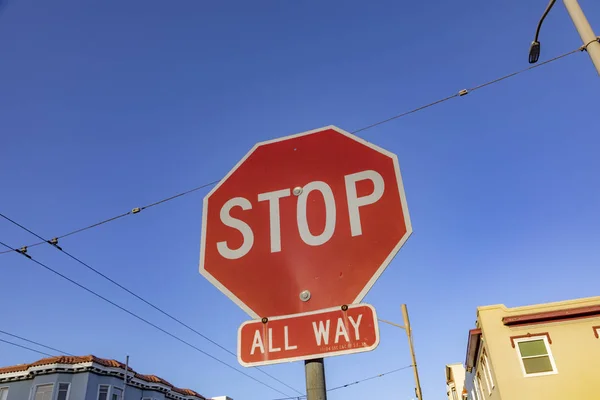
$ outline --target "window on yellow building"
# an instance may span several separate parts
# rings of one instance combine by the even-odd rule
[[[452,399],[455,400],[459,400],[458,397],[457,392],[455,387],[454,386],[451,390],[452,395]]]
[[[485,399],[482,388],[482,383],[481,378],[479,373],[477,373],[477,375],[475,379],[474,380],[474,386],[477,396],[478,399],[481,400],[485,400]]]
[[[516,346],[525,376],[534,376],[558,373],[551,352],[547,337],[545,336],[540,336],[538,337],[532,337],[517,339],[515,341]]]
[[[483,354],[480,361],[484,374],[485,379],[488,387],[488,393],[491,394],[493,388],[495,387],[493,379],[489,362],[487,355],[485,351],[483,351]]]

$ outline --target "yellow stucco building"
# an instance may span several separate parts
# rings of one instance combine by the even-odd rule
[[[600,400],[600,296],[553,303],[511,308],[500,305],[484,306],[477,309],[476,328],[469,331],[466,360],[465,390],[469,400],[563,400],[567,399],[588,400]]]
[[[446,386],[447,392],[446,392],[448,400],[464,400],[464,395],[465,369],[462,363],[455,363],[446,365]]]

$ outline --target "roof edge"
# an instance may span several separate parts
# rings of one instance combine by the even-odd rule
[[[482,331],[479,327],[476,329],[470,329],[469,333],[465,363],[465,367],[469,372],[474,366],[475,362],[475,358],[479,349],[481,339]]]
[[[537,324],[549,322],[587,318],[600,317],[600,304],[587,306],[566,308],[557,310],[537,312],[503,317],[502,320],[503,324],[507,326],[513,326]]]
[[[99,358],[93,355],[86,356],[60,356],[44,358],[29,364],[21,364],[13,366],[0,367],[0,381],[3,378],[13,378],[20,375],[25,376],[34,375],[38,372],[42,372],[46,367],[57,366],[75,366],[83,364],[88,364],[96,369],[100,368],[112,371],[119,369],[125,377],[125,364],[116,360]],[[207,400],[206,397],[190,389],[184,388],[179,388],[171,384],[167,381],[155,375],[147,375],[139,374],[130,367],[128,367],[127,372],[132,375],[131,377],[139,381],[146,383],[149,387],[153,385],[160,385],[165,387],[174,392],[188,396],[192,396],[197,399],[203,400]]]

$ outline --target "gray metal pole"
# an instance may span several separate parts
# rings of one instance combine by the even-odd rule
[[[587,51],[600,76],[600,42],[597,41],[597,37],[591,27],[577,0],[563,0],[565,6],[582,40],[584,45],[587,45]]]
[[[307,400],[326,400],[327,398],[325,378],[324,361],[322,357],[321,359],[305,360],[305,366],[306,382]]]
[[[126,362],[124,378],[124,386],[123,391],[122,400],[125,400],[126,393],[128,380],[128,369],[129,357],[127,354],[126,358]]]
[[[416,387],[415,392],[417,399],[422,400],[422,394],[418,372],[416,358],[414,350],[412,332],[408,315],[407,305],[403,303],[401,307],[404,321],[404,326],[408,339],[409,346],[413,369]]]

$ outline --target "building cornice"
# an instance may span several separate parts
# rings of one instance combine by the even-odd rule
[[[468,342],[467,347],[467,351],[465,363],[465,367],[468,372],[470,372],[474,366],[476,357],[479,350],[482,332],[482,329],[471,329],[469,332]]]
[[[125,365],[114,360],[106,360],[91,356],[83,357],[56,357],[40,360],[34,363],[10,367],[0,368],[0,384],[9,382],[32,379],[36,376],[58,373],[91,373],[125,379]],[[163,379],[153,375],[142,375],[128,368],[128,385],[144,390],[152,390],[164,393],[166,398],[176,400],[208,400],[192,390],[178,388]]]
[[[600,305],[588,306],[562,309],[550,311],[524,314],[504,317],[503,316],[502,321],[505,326],[511,326],[530,325],[553,322],[586,318],[600,317]]]

